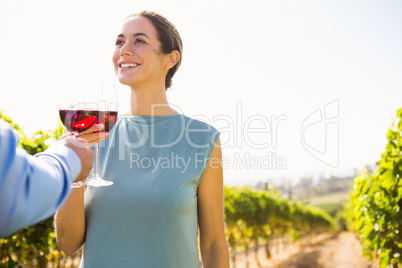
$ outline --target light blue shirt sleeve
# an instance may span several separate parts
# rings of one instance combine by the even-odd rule
[[[77,154],[71,149],[65,146],[52,146],[44,152],[33,156],[29,155],[24,149],[17,148],[18,142],[18,138],[9,124],[0,119],[0,237],[6,237],[11,235],[23,227],[35,224],[51,216],[65,201],[71,191],[70,185],[81,172],[81,163]]]

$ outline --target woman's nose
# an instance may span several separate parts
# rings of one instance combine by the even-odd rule
[[[125,43],[121,48],[120,51],[120,55],[123,56],[130,56],[134,53],[133,52],[129,45],[127,44],[129,43]]]

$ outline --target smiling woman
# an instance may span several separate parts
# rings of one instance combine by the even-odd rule
[[[58,212],[55,219],[58,244],[62,250],[68,254],[73,254],[85,244],[85,251],[79,267],[160,267],[173,268],[182,267],[191,268],[200,267],[198,248],[200,248],[203,267],[229,267],[228,249],[224,229],[222,157],[219,137],[220,133],[213,126],[178,113],[168,103],[165,90],[172,85],[172,78],[181,63],[182,44],[181,39],[175,27],[165,18],[157,13],[145,11],[141,13],[130,15],[123,24],[121,31],[117,36],[113,59],[114,68],[119,81],[131,88],[130,110],[123,116],[119,116],[115,128],[110,132],[108,140],[101,144],[99,153],[100,175],[105,176],[115,184],[111,187],[103,188],[74,189],[66,203]],[[199,246],[197,241],[198,229],[200,240]]]
[[[163,75],[165,82],[165,90],[172,86],[172,78],[180,66],[182,57],[182,41],[174,25],[161,16],[157,16],[155,13],[145,11],[139,14],[132,14],[127,18],[123,28],[122,33],[117,36],[115,53],[113,55],[113,60],[115,67],[115,71],[119,78],[126,72],[141,66],[141,64],[147,64],[145,68],[149,66],[157,66],[164,63],[166,65],[159,69],[168,72]],[[128,85],[130,85],[128,81],[124,83],[122,79],[121,83]],[[147,58],[151,63],[147,62]],[[141,60],[146,62],[141,63]]]

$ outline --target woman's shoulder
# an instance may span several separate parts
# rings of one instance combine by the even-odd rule
[[[200,118],[200,119],[195,118],[184,115],[181,115],[182,121],[182,123],[187,131],[193,132],[197,132],[197,130],[198,130],[205,133],[219,133],[219,131],[209,122]]]
[[[214,145],[217,141],[221,133],[211,124],[201,119],[194,118],[186,116],[182,116],[184,124],[181,125],[185,135],[186,140],[193,146],[203,148],[209,148]]]

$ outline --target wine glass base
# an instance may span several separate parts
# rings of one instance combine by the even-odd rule
[[[84,183],[81,181],[77,181],[79,182],[74,182],[71,184],[71,188],[79,188],[84,186]]]
[[[95,177],[90,179],[89,179],[86,181],[85,181],[84,185],[87,186],[97,187],[110,186],[114,184],[112,181],[108,181],[103,179],[100,177]]]

